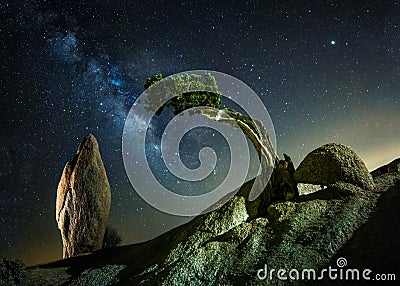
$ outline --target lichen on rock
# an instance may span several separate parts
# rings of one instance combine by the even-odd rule
[[[102,286],[115,285],[119,281],[117,277],[120,272],[127,267],[124,265],[107,265],[103,267],[98,269],[88,269],[83,272],[79,277],[72,282],[69,286]]]
[[[298,183],[306,183],[326,186],[341,181],[353,184],[367,190],[372,190],[374,187],[374,183],[372,177],[364,163],[356,153],[350,148],[341,144],[331,143],[322,146],[310,152],[295,171],[295,178]]]

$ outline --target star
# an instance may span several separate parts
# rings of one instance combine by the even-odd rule
[[[230,74],[247,84],[255,91],[268,109],[278,135],[277,152],[290,154],[296,166],[313,148],[331,142],[346,143],[358,150],[371,169],[379,166],[376,158],[382,161],[400,157],[396,125],[400,126],[399,88],[396,82],[400,60],[398,53],[398,1],[356,1],[347,1],[327,14],[333,7],[330,0],[310,5],[294,4],[294,9],[269,1],[255,1],[255,5],[247,5],[244,0],[228,7],[216,2],[194,12],[195,5],[173,5],[168,2],[159,6],[165,16],[152,18],[154,5],[143,5],[138,1],[102,1],[102,5],[83,4],[73,8],[65,1],[58,5],[39,5],[34,1],[25,1],[23,7],[7,5],[2,28],[0,90],[2,94],[0,108],[0,227],[4,235],[0,239],[0,255],[24,259],[30,264],[59,259],[59,231],[54,226],[54,215],[42,215],[45,208],[50,214],[55,208],[54,192],[66,162],[74,156],[75,149],[85,134],[93,132],[99,142],[102,157],[113,193],[111,224],[121,231],[127,244],[146,240],[159,234],[159,229],[173,229],[178,220],[155,210],[139,198],[127,179],[122,159],[121,138],[128,111],[143,91],[145,79],[160,72],[167,76],[187,70],[208,69]],[[206,134],[195,130],[186,137],[174,159],[180,160],[189,168],[198,168],[199,162],[198,149],[207,145],[216,150],[219,160],[213,174],[219,181],[229,166],[228,146],[223,145],[219,133]],[[175,187],[178,183],[163,163],[161,137],[170,117],[164,114],[152,121],[148,136],[146,154],[161,183]],[[237,108],[229,99],[237,90],[232,89],[226,95],[221,106]],[[194,192],[190,182],[179,180],[179,191]],[[39,256],[33,254],[36,246],[43,244],[52,245]],[[147,229],[142,226],[145,219],[152,222]],[[91,16],[92,12],[97,14],[94,21]],[[363,11],[362,18],[354,17]],[[142,216],[137,216],[136,209],[140,210]],[[32,225],[41,225],[37,231]]]

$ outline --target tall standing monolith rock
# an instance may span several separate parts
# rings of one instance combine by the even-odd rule
[[[105,169],[102,161],[97,140],[93,135],[89,134],[83,140],[78,149],[74,158],[65,165],[57,190],[56,209],[56,219],[61,233],[63,245],[63,257],[66,258],[81,254],[90,252],[101,249],[104,235],[108,220],[111,201],[111,192]]]

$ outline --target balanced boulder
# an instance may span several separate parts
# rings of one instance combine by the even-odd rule
[[[374,187],[374,183],[372,177],[364,163],[354,151],[348,147],[341,144],[331,143],[322,146],[309,153],[299,166],[295,172],[295,179],[297,183],[304,183],[327,186],[340,181],[352,184],[360,187],[366,190],[372,190]]]
[[[102,160],[100,155],[99,148],[97,141],[93,135],[89,134],[84,139],[78,149],[74,159],[68,162],[65,167],[60,180],[57,191],[56,210],[56,219],[61,233],[63,244],[63,257],[66,258],[85,253],[101,249],[104,235],[108,219],[111,201],[111,194],[110,187]]]

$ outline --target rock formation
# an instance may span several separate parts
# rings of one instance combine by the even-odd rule
[[[371,175],[374,177],[380,176],[380,175],[388,173],[400,173],[400,159],[396,159],[386,165],[382,166],[371,172]]]
[[[374,187],[374,183],[370,174],[364,163],[354,151],[345,145],[339,144],[331,143],[322,146],[309,153],[306,157],[300,164],[295,173],[295,178],[298,183],[306,183],[325,186],[341,181],[353,184],[367,190],[372,190]]]
[[[115,285],[119,281],[117,277],[118,275],[126,266],[122,265],[107,265],[102,268],[98,269],[89,269],[83,272],[77,279],[72,282],[69,286],[100,286]]]
[[[92,134],[86,136],[78,149],[74,159],[68,162],[65,167],[60,180],[57,191],[56,210],[56,219],[61,233],[63,244],[63,257],[66,258],[85,253],[101,249],[109,214],[111,199],[111,194],[110,187],[100,154],[97,141]]]
[[[258,269],[264,269],[265,265],[270,269],[298,269],[301,275],[302,269],[314,269],[318,273],[329,265],[336,266],[335,261],[329,264],[341,248],[357,230],[376,210],[379,197],[392,187],[392,183],[370,192],[348,183],[339,182],[323,190],[287,201],[272,202],[268,208],[265,216],[254,216],[252,208],[247,199],[252,182],[247,182],[239,192],[220,208],[211,212],[197,217],[193,220],[154,239],[145,243],[103,250],[94,254],[53,263],[51,267],[57,273],[63,269],[64,273],[76,273],[67,279],[63,278],[57,283],[45,283],[44,278],[48,265],[31,270],[41,285],[59,285],[83,278],[90,268],[100,272],[108,266],[124,268],[118,275],[119,285],[194,285],[259,285],[263,283],[267,285],[296,285],[297,280],[280,281],[274,273],[272,280],[260,281],[257,275]],[[351,264],[355,258],[349,256],[345,256]],[[398,214],[398,207],[390,210]],[[375,232],[367,234],[373,237]],[[370,236],[368,240],[375,241]]]
[[[356,268],[353,263],[358,261],[358,255],[368,255],[369,250],[384,246],[387,251],[380,254],[379,259],[366,260],[368,264],[357,269],[371,268],[374,273],[396,273],[384,271],[397,271],[400,262],[396,256],[400,247],[396,225],[399,215],[398,203],[400,199],[400,173],[383,175],[375,179],[376,187],[368,192],[350,183],[337,182],[322,190],[286,201],[272,202],[263,216],[254,213],[253,204],[247,200],[253,182],[247,182],[236,195],[220,208],[203,215],[148,242],[102,250],[86,256],[78,257],[28,269],[33,285],[68,285],[82,281],[86,283],[96,276],[95,283],[111,281],[108,273],[113,273],[113,279],[118,279],[117,285],[265,285],[296,285],[303,281],[278,279],[275,272],[272,278],[261,281],[257,275],[259,269],[287,269],[298,269],[301,276],[304,269],[314,269],[318,275],[329,266],[336,267],[336,259],[343,256],[347,259],[351,268]],[[341,248],[348,243],[350,252],[341,253]],[[382,261],[393,268],[378,268]],[[366,232],[358,230],[371,222]],[[317,283],[332,282],[325,276],[326,280]],[[357,250],[355,254],[351,252],[355,245]],[[375,231],[378,226],[385,231]],[[108,276],[100,279],[101,273]],[[359,237],[352,243],[352,237]],[[104,283],[95,285],[115,285]]]

